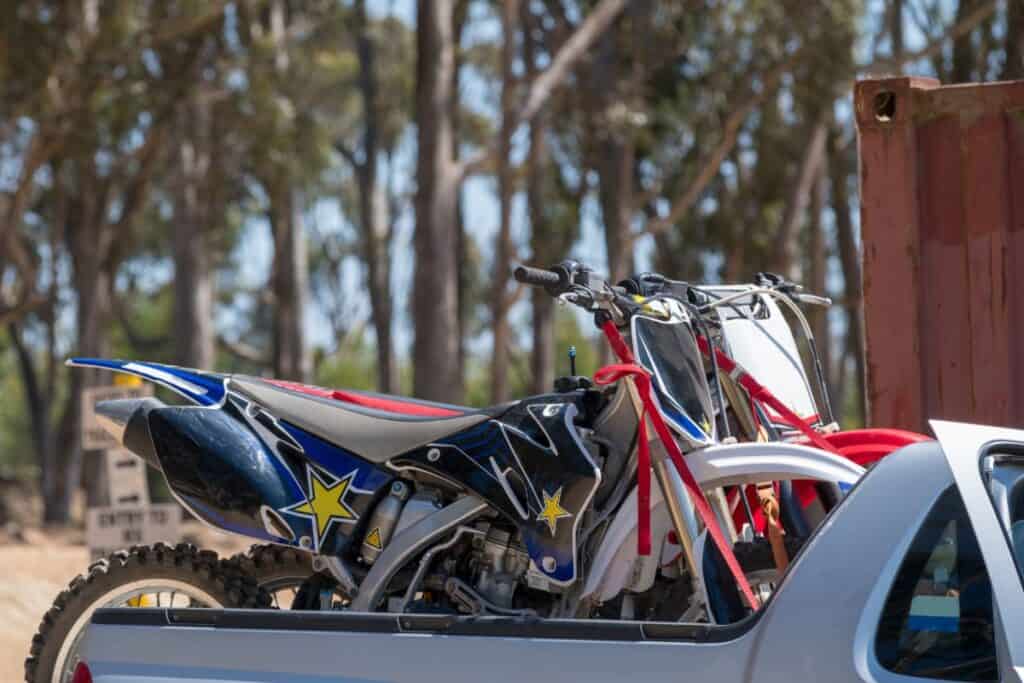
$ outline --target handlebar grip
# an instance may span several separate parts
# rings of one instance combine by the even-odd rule
[[[831,306],[833,302],[832,302],[831,298],[818,296],[816,295],[801,293],[797,293],[792,295],[793,298],[799,302],[810,305],[826,306]]]
[[[514,277],[518,282],[529,285],[548,287],[555,287],[561,284],[562,278],[556,273],[549,270],[520,265],[515,268],[514,273]]]

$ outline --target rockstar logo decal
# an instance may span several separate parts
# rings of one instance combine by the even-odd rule
[[[333,522],[354,522],[358,517],[344,500],[357,471],[353,471],[341,479],[330,482],[325,481],[315,469],[307,465],[307,500],[282,510],[284,512],[305,517],[313,522],[316,529],[316,549],[320,548],[330,527]]]
[[[705,417],[700,424],[701,429],[706,433],[704,434],[711,435],[711,426],[709,421],[707,417]]]
[[[558,520],[572,517],[572,514],[560,506],[560,504],[563,488],[561,487],[552,495],[546,491],[542,491],[543,495],[544,503],[543,509],[535,520],[547,522],[546,523],[553,538],[556,533]]]

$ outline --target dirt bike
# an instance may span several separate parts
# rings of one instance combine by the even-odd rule
[[[99,403],[99,422],[125,446],[162,472],[175,498],[202,522],[308,557],[313,574],[303,581],[290,606],[301,609],[514,616],[524,619],[567,617],[735,622],[757,608],[764,596],[752,592],[746,575],[763,569],[763,553],[736,541],[728,509],[709,504],[703,492],[764,481],[807,479],[853,484],[864,470],[848,460],[808,446],[785,443],[717,444],[714,412],[691,305],[669,297],[638,298],[573,261],[549,270],[518,267],[516,277],[590,313],[621,361],[589,378],[563,377],[557,392],[481,409],[141,362],[75,358],[69,364],[135,374],[179,394],[191,405],[166,405],[155,397]],[[93,610],[110,605],[266,606],[270,601],[242,560],[223,561],[187,546],[127,550],[76,580],[44,621],[26,666],[29,680],[62,683],[74,667],[77,648]]]
[[[697,336],[712,389],[721,402],[718,424],[724,437],[750,441],[780,440],[810,445],[841,455],[867,468],[903,446],[932,439],[911,431],[881,428],[842,430],[834,417],[828,387],[812,329],[800,305],[831,306],[831,299],[804,292],[802,287],[773,273],[758,273],[753,284],[695,285],[647,272],[622,283],[629,292],[644,296],[669,296],[692,302],[699,329]],[[842,494],[825,484],[805,482],[782,482],[777,487],[787,531],[798,538],[805,538]],[[742,499],[734,489],[729,497],[737,530],[748,523],[755,534],[765,534],[767,521],[756,504],[758,500],[754,487],[749,487]],[[808,358],[805,363],[799,347],[803,347]]]

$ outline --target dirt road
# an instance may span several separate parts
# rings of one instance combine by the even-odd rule
[[[0,546],[0,567],[3,567],[4,577],[0,584],[0,603],[5,617],[0,623],[0,680],[13,683],[24,678],[23,663],[28,651],[30,641],[38,626],[41,618],[57,595],[73,577],[84,570],[88,563],[88,552],[85,546],[34,544]]]
[[[89,561],[88,551],[84,545],[72,543],[64,534],[49,534],[36,530],[31,530],[26,533],[27,544],[0,544],[0,563],[3,573],[0,583],[0,609],[5,617],[0,622],[0,683],[15,683],[24,679],[24,660],[27,655],[30,642],[38,627],[43,614],[47,611],[56,595],[67,586],[70,580],[87,569]],[[191,520],[183,525],[183,531],[197,541],[201,546],[216,549],[223,557],[244,549],[247,543],[242,539],[212,532]]]

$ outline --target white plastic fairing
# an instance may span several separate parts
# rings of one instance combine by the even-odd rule
[[[725,342],[729,355],[741,365],[761,384],[792,410],[804,418],[815,415],[817,411],[810,384],[790,325],[773,299],[767,296],[760,296],[758,301],[763,304],[762,315],[754,319],[746,318],[726,306],[719,310]],[[725,287],[703,286],[701,288],[722,296],[734,294],[750,287],[738,286]],[[750,313],[750,304],[742,301],[736,304],[740,311]]]
[[[761,481],[805,479],[853,485],[866,470],[849,460],[815,448],[780,442],[768,442],[712,446],[686,455],[687,463],[702,489],[709,490],[723,486],[750,484]],[[596,554],[582,597],[592,596],[599,602],[611,599],[634,581],[634,577],[645,575],[650,569],[649,564],[657,568],[666,534],[673,527],[659,486],[654,482],[651,493],[652,554],[647,557],[637,556],[637,492],[635,486],[616,514]]]

